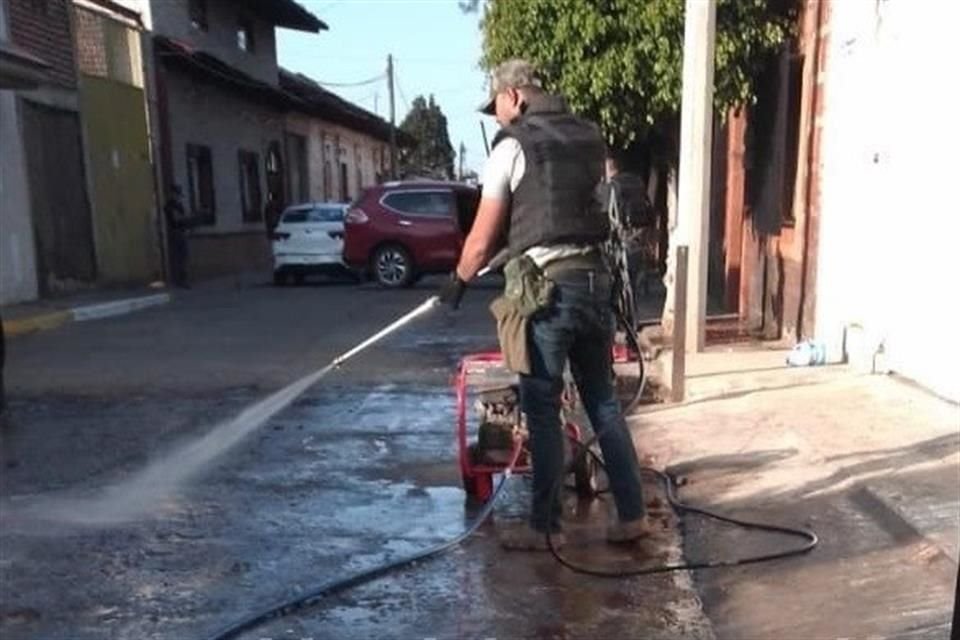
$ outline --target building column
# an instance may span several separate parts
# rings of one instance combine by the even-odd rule
[[[683,64],[683,85],[681,119],[677,241],[676,245],[687,244],[689,248],[688,303],[687,307],[686,342],[688,350],[701,351],[705,348],[710,216],[710,200],[712,148],[714,55],[716,8],[716,0],[686,0]]]

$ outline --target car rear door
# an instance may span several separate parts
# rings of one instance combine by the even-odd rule
[[[442,188],[399,190],[386,193],[380,203],[391,212],[396,235],[413,253],[414,260],[420,268],[431,269],[451,268],[458,260],[462,243],[456,220],[456,202],[452,189]]]

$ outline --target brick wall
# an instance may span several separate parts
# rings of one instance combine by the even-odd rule
[[[8,4],[9,29],[11,40],[28,51],[48,62],[52,67],[48,74],[51,82],[64,87],[75,88],[77,84],[71,33],[69,0],[5,0]]]
[[[76,40],[76,48],[79,72],[86,74],[105,78],[109,76],[109,69],[106,42],[105,21],[103,17],[90,11],[79,9],[75,12]]]
[[[103,78],[138,87],[143,86],[138,34],[134,30],[119,22],[96,13],[77,7],[74,13],[74,33],[76,44],[77,65],[79,73]]]

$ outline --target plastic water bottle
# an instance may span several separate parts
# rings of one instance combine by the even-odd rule
[[[796,345],[787,356],[786,361],[787,365],[796,367],[821,365],[825,363],[826,357],[826,350],[825,345],[821,342],[807,340]]]

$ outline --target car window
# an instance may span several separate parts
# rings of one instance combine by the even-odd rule
[[[457,190],[457,219],[458,227],[464,235],[468,234],[472,228],[480,198],[480,191],[472,189]]]
[[[318,207],[309,211],[309,222],[342,222],[344,218],[344,211],[343,207],[338,206],[334,207]]]
[[[303,223],[307,222],[310,210],[306,209],[292,209],[294,210],[289,210],[283,215],[282,222],[285,223]]]
[[[420,216],[449,217],[453,209],[453,194],[448,191],[398,191],[386,195],[383,199],[383,203],[390,208],[403,213]]]

